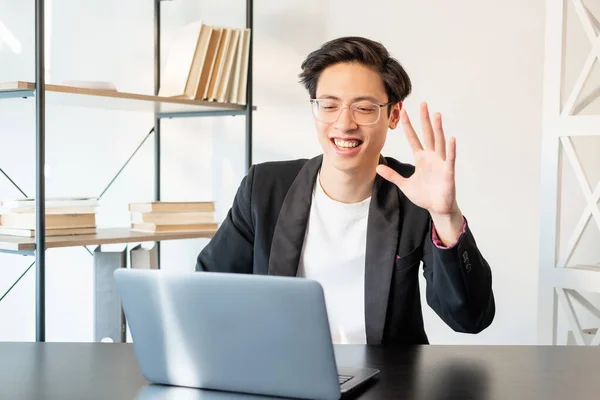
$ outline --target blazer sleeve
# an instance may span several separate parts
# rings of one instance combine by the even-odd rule
[[[236,193],[232,206],[214,236],[198,255],[196,262],[196,271],[215,272],[252,273],[253,269],[253,258],[254,228],[251,210],[251,198],[255,169],[253,165],[243,179]]]
[[[423,273],[427,283],[426,296],[428,304],[440,317],[443,321],[455,331],[465,333],[479,333],[490,325],[495,315],[495,302],[492,287],[492,276],[490,267],[478,249],[472,233],[467,223],[464,232],[454,246],[446,249],[435,246],[432,240],[432,224],[430,220],[429,231],[425,239],[423,255]]]

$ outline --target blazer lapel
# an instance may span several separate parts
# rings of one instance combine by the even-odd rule
[[[381,344],[383,338],[390,288],[398,241],[400,218],[400,208],[398,191],[394,185],[377,174],[370,206],[367,230],[366,258],[365,267],[365,315],[367,344]],[[385,158],[381,157],[380,163],[387,164]]]
[[[298,268],[312,200],[312,194],[317,174],[322,162],[322,155],[321,155],[307,161],[290,187],[283,202],[275,228],[270,253],[268,271],[269,275],[296,276]]]
[[[365,319],[367,344],[381,344],[383,336],[390,287],[398,240],[400,217],[398,189],[394,185],[377,175],[375,181],[369,212],[366,243],[365,272]],[[317,156],[306,163],[292,184],[283,202],[274,233],[270,253],[268,273],[272,275],[296,276],[305,235],[312,199],[312,194],[317,174],[322,162],[322,156]],[[381,157],[380,163],[386,163],[385,158]]]

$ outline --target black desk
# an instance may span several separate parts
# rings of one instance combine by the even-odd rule
[[[431,346],[392,349],[360,346],[335,346],[338,363],[350,366],[366,366],[379,368],[381,372],[379,379],[352,398],[367,399],[503,399],[566,399],[571,400],[600,399],[600,347],[533,347]],[[58,343],[0,343],[0,398],[13,400],[30,399],[111,399],[146,400],[143,394],[156,388],[149,386],[139,371],[131,344],[87,343],[76,344]],[[175,389],[149,398],[154,399],[216,400],[257,399],[251,397],[205,392],[190,395],[190,390]]]

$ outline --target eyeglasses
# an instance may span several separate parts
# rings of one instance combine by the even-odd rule
[[[378,122],[381,114],[381,108],[392,104],[391,102],[383,104],[379,104],[368,101],[360,101],[344,106],[338,100],[326,99],[312,99],[310,100],[314,116],[321,122],[330,123],[337,121],[341,113],[344,108],[349,108],[354,122],[359,125],[370,125]]]

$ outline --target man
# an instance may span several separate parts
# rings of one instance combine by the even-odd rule
[[[310,54],[302,65],[301,81],[309,92],[318,138],[324,154],[311,159],[264,163],[253,166],[239,187],[231,209],[216,235],[197,257],[196,270],[306,277],[320,282],[324,290],[334,343],[403,344],[429,343],[423,324],[418,278],[419,266],[423,260],[427,302],[446,324],[457,332],[478,333],[490,325],[496,313],[490,267],[479,251],[455,198],[455,139],[446,142],[440,115],[436,113],[431,124],[427,104],[420,106],[424,145],[420,142],[401,103],[411,91],[411,82],[403,68],[381,44],[359,37],[345,37],[328,42]],[[415,166],[380,156],[389,129],[395,129],[400,122],[414,154]]]

